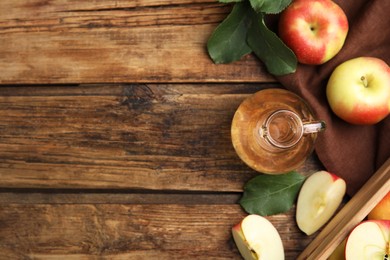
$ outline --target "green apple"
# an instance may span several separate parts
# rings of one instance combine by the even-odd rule
[[[303,184],[298,196],[296,214],[296,222],[301,231],[309,235],[313,234],[323,226],[334,214],[341,203],[346,191],[346,184],[344,180],[337,176],[326,171],[319,171],[309,176]]]
[[[279,22],[279,35],[286,45],[291,48],[296,55],[299,62],[306,64],[323,64],[335,56],[341,49],[344,44],[349,29],[348,20],[343,10],[331,0],[294,0],[281,14]]]
[[[345,250],[345,260],[386,260],[390,258],[390,220],[369,220],[362,222],[355,227],[348,236],[346,241]]]
[[[270,221],[263,217],[258,215],[253,214],[247,216],[239,223],[232,228],[232,234],[235,242],[242,256],[246,260],[255,260],[259,259],[266,260],[284,260],[284,248],[279,234],[277,230]]]
[[[326,93],[329,104],[335,114],[344,120],[352,124],[364,125],[377,123],[385,118],[390,112],[390,68],[383,60],[372,57],[359,57],[348,60],[337,66],[330,76],[326,89]]]

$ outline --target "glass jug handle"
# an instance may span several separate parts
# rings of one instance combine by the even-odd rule
[[[320,132],[326,129],[326,125],[324,121],[314,121],[316,122],[311,122],[303,123],[303,134],[308,134]]]

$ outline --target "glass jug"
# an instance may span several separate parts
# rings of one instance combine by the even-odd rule
[[[282,89],[266,89],[258,92],[248,98],[241,103],[233,118],[231,130],[232,143],[239,157],[250,167],[259,172],[270,174],[280,174],[295,170],[301,166],[307,157],[313,150],[317,133],[325,129],[325,123],[315,119],[311,110],[304,100],[292,92]]]

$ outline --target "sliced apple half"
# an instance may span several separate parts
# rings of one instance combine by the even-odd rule
[[[357,225],[351,232],[347,238],[345,249],[345,260],[386,260],[390,258],[390,220],[367,220],[369,221],[364,221]]]
[[[301,231],[309,235],[313,234],[323,226],[334,214],[341,203],[346,191],[346,185],[345,181],[337,176],[326,171],[320,171],[309,176],[303,185],[299,193],[298,197],[296,213],[296,222]]]
[[[277,230],[269,220],[261,216],[252,214],[247,216],[239,223],[232,228],[232,234],[235,242],[243,258],[247,260],[253,259],[270,260],[284,260],[284,248],[279,234]]]

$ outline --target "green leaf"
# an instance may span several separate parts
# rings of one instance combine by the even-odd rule
[[[266,0],[249,0],[250,3],[253,9],[257,12],[262,12],[262,10],[261,9],[265,1]]]
[[[257,214],[265,216],[282,213],[288,211],[293,205],[300,189],[305,179],[306,178],[295,171],[290,172],[290,173],[278,175],[259,175],[248,181],[244,187],[244,192],[242,197],[240,200],[240,204],[247,213],[252,214]]]
[[[229,63],[241,59],[241,57],[251,52],[251,48],[247,45],[246,38],[247,34],[248,12],[250,10],[250,6],[245,3],[236,3],[233,8],[231,12],[227,17],[215,30],[209,39],[207,44],[208,52],[214,63]]]
[[[285,9],[291,2],[293,0],[250,0],[251,5],[254,10],[259,13],[262,12],[268,14],[274,14],[279,13]]]
[[[277,76],[291,73],[295,72],[297,65],[297,59],[293,51],[285,45],[281,39],[265,25],[264,18],[262,13],[256,13],[252,11],[250,16],[252,21],[248,30],[247,40],[248,44],[253,51],[259,59],[263,61],[269,73]]]
[[[266,13],[267,14],[276,14],[281,12],[290,4],[292,0],[268,0],[267,2],[266,0],[262,8],[262,12]]]

